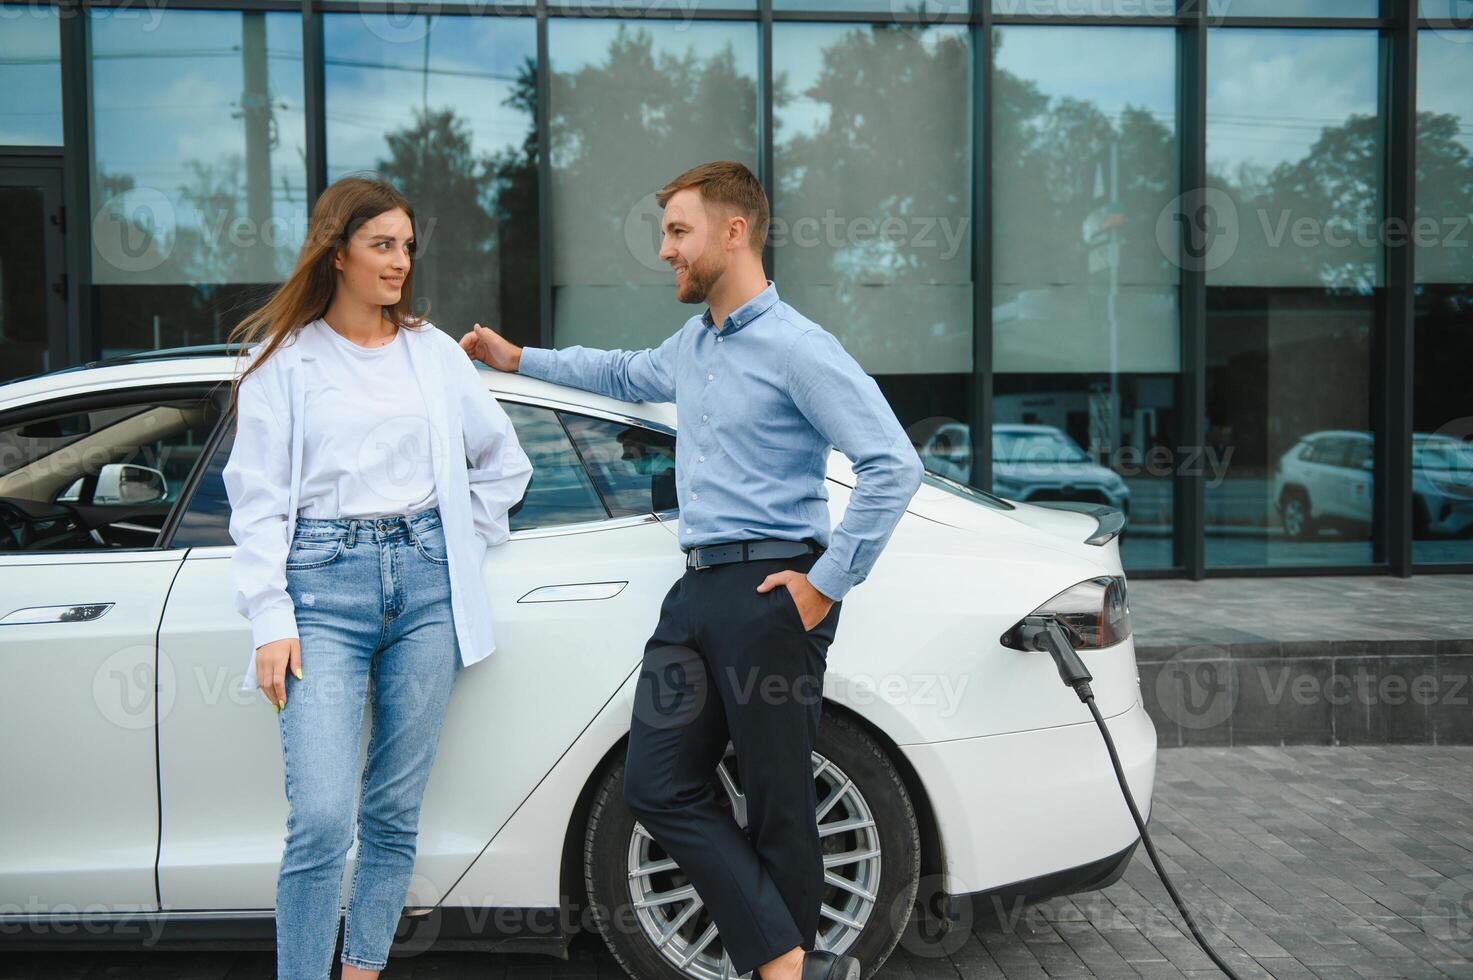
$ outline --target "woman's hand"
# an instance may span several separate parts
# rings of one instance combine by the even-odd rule
[[[463,335],[460,341],[460,346],[472,360],[478,360],[497,370],[509,373],[516,373],[519,367],[521,348],[513,344],[494,331],[475,323],[472,330]]]
[[[302,670],[299,637],[289,637],[266,643],[256,649],[256,664],[258,685],[279,713],[286,703],[285,671],[289,665],[299,681],[303,677]]]

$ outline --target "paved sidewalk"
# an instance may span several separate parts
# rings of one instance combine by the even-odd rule
[[[1456,652],[1473,653],[1473,575],[1421,575],[1404,579],[1385,575],[1368,576],[1233,577],[1201,580],[1163,579],[1129,580],[1132,625],[1138,648],[1203,644],[1299,644],[1349,640],[1391,643],[1429,652],[1436,641],[1459,641],[1466,646]]]
[[[1172,748],[1161,752],[1151,832],[1174,881],[1215,946],[1242,977],[1336,980],[1366,977],[1473,978],[1473,747],[1389,746],[1346,748],[1298,747]],[[1140,848],[1122,880],[1102,892],[1052,900],[998,921],[976,921],[937,944],[908,935],[877,976],[881,980],[976,978],[1205,978],[1221,976],[1191,941]],[[275,970],[270,953],[138,953],[17,953],[0,959],[0,980],[270,980]],[[473,953],[428,954],[392,959],[383,980],[454,980],[458,978],[623,978],[623,974],[595,936],[577,938],[571,960]]]

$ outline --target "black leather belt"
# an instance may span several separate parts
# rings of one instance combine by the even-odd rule
[[[703,569],[714,565],[765,559],[794,557],[805,554],[818,553],[822,550],[809,541],[795,541],[780,539],[759,539],[723,544],[715,544],[696,547],[686,551],[686,564],[688,569]]]

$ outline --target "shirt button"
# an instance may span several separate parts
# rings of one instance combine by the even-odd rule
[[[693,499],[695,500],[699,500],[699,493],[694,493],[693,495]]]
[[[706,456],[702,455],[698,457],[698,462],[703,462],[705,461],[705,457]]]
[[[688,534],[692,533],[692,529],[688,527],[685,529],[685,533]]]
[[[708,381],[710,380],[714,380],[714,374],[712,373],[708,373]]]
[[[703,422],[707,421],[709,416],[707,414],[703,414],[702,418]]]
[[[716,342],[720,343],[724,341],[724,337],[718,337]]]

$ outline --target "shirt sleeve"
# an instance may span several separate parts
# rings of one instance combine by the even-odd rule
[[[679,340],[683,330],[673,334],[657,347],[634,351],[593,349],[580,346],[552,349],[529,347],[523,349],[518,373],[595,392],[624,401],[670,402],[675,400]]]
[[[236,610],[251,622],[253,646],[258,648],[271,641],[298,636],[294,605],[286,590],[285,560],[290,543],[286,538],[291,472],[289,432],[272,403],[271,389],[264,366],[251,372],[238,386],[234,444],[222,474],[231,509],[228,531],[237,548],[229,561]]]
[[[831,534],[829,546],[807,573],[809,583],[835,601],[866,578],[921,482],[924,465],[876,383],[830,333],[812,329],[795,340],[788,360],[787,381],[790,398],[818,432],[852,462],[857,482],[840,523]]]
[[[477,370],[457,345],[452,356],[454,373],[461,400],[462,429],[469,468],[468,474],[473,524],[477,535],[490,547],[509,540],[509,512],[524,496],[532,475],[532,464],[520,444],[512,422],[493,394],[485,386]]]

